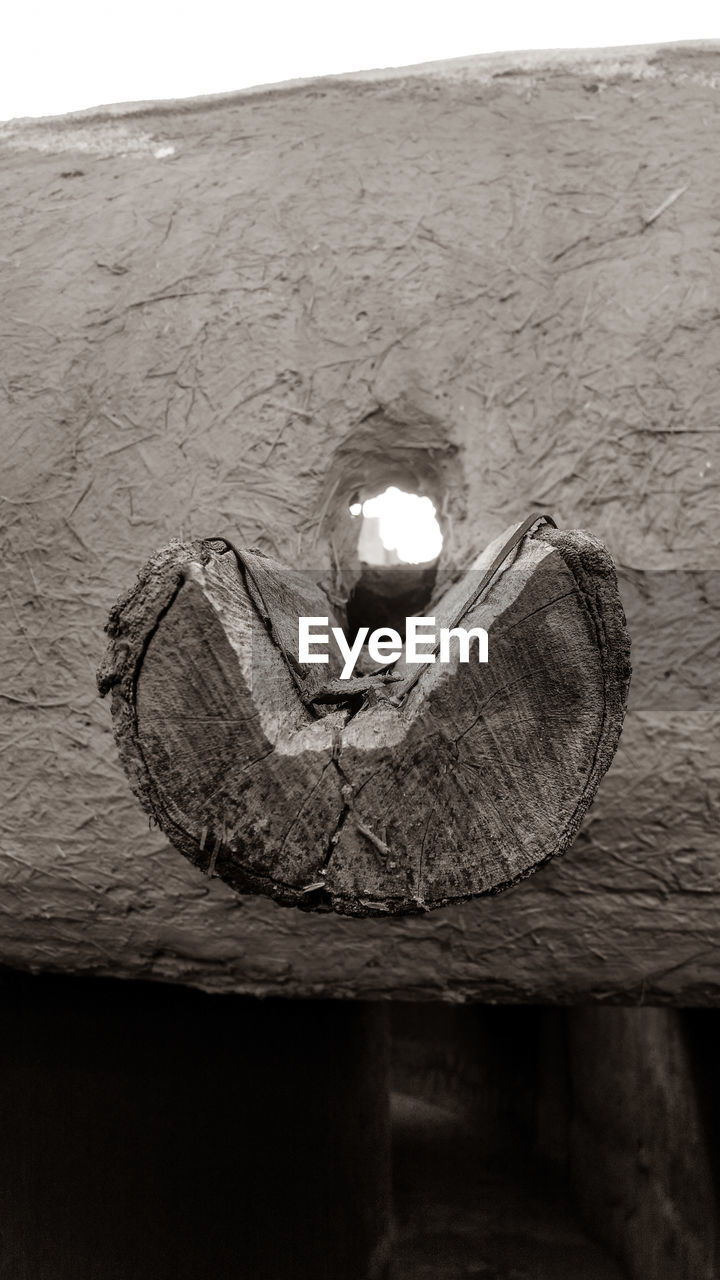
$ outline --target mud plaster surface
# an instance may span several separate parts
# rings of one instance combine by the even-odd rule
[[[718,463],[719,59],[714,47],[679,47],[548,59],[480,60],[371,79],[346,78],[217,100],[0,126],[0,199],[3,606],[0,959],[12,967],[150,976],[218,989],[272,993],[507,999],[620,999],[709,1003],[718,997],[717,708],[716,688]],[[224,535],[305,568],[331,566],[351,485],[381,476],[383,456],[409,481],[431,484],[442,500],[446,563],[459,565],[530,508],[548,509],[563,527],[589,527],[627,568],[637,684],[619,753],[572,852],[501,899],[407,921],[354,921],[302,916],[205,880],[148,827],[122,775],[94,681],[108,608],[152,552],[170,538]]]

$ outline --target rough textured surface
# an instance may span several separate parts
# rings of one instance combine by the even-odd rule
[[[481,61],[372,80],[348,79],[211,102],[2,127],[2,307],[4,649],[1,956],[8,966],[149,976],[242,991],[507,999],[713,1001],[718,998],[717,686],[718,587],[714,576],[720,386],[717,369],[718,55],[711,46]],[[347,531],[345,504],[355,490],[403,480],[438,497],[449,563],[462,566],[494,533],[541,503],[565,527],[590,527],[619,562],[634,652],[635,682],[620,750],[571,855],[502,897],[407,921],[359,921],[297,916],[264,901],[243,900],[184,864],[140,815],[117,762],[107,712],[93,689],[107,610],[140,563],[171,538],[226,536],[303,568],[332,568]]]
[[[336,680],[342,664],[336,648],[323,666],[300,661],[297,627],[301,616],[334,618],[327,598],[270,558],[206,542],[163,550],[144,567],[137,588],[114,607],[108,625],[110,645],[98,678],[101,692],[112,690],[113,718],[121,759],[138,799],[172,842],[196,866],[242,892],[266,894],[284,905],[358,916],[412,914],[509,888],[570,846],[616,749],[627,702],[630,650],[614,570],[604,547],[585,533],[522,523],[498,537],[467,572],[428,607],[437,627],[481,628],[488,638],[487,662],[460,661],[457,643],[448,662],[419,666],[400,660],[387,672]]]

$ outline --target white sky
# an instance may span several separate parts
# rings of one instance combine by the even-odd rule
[[[435,506],[429,497],[409,493],[391,485],[383,493],[360,504],[356,504],[350,508],[351,514],[377,518],[379,522],[379,536],[386,550],[395,551],[402,562],[416,564],[432,561],[439,556],[443,542],[442,532],[436,518]]]
[[[394,66],[483,53],[527,49],[576,48],[720,38],[720,8],[709,0],[479,0],[242,0],[22,0],[13,0],[3,7],[0,55],[0,119],[58,113],[118,102],[220,93],[294,78]]]

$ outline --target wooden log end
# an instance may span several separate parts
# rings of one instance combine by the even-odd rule
[[[287,570],[259,553],[238,551],[221,541],[175,542],[152,558],[109,616],[109,646],[97,679],[101,693],[111,692],[114,729],[122,762],[135,794],[172,843],[208,876],[220,876],[238,892],[268,894],[282,905],[361,916],[414,914],[508,888],[569,847],[616,750],[626,706],[630,671],[628,634],[611,559],[602,544],[588,533],[542,527],[527,535],[489,585],[477,592],[481,568],[472,569],[433,606],[437,624],[486,632],[489,660],[451,648],[448,661],[419,666],[400,661],[391,669],[342,680],[343,657],[337,643],[330,644],[326,666],[303,663],[298,644],[299,616],[323,616],[336,626],[330,603],[308,575]]]

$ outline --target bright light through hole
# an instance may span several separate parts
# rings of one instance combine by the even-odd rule
[[[442,534],[436,518],[435,508],[429,497],[405,492],[391,485],[385,492],[362,503],[353,503],[350,507],[350,514],[356,517],[362,514],[363,521],[358,548],[359,558],[369,564],[391,564],[396,563],[421,564],[436,560],[442,548]]]

